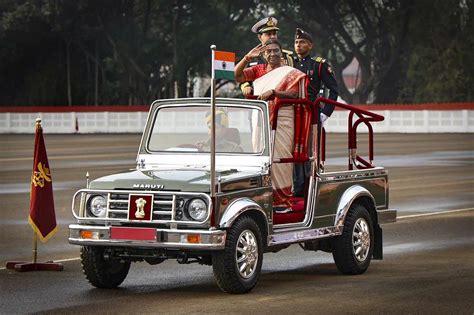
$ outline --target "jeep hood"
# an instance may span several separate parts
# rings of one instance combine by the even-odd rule
[[[98,189],[111,190],[115,189],[134,190],[152,190],[175,191],[202,192],[210,192],[210,178],[208,170],[185,169],[171,170],[136,170],[107,176],[96,179],[90,183],[90,189]],[[220,171],[216,172],[217,177],[220,177],[222,184],[253,177],[258,174],[231,169],[232,170]]]

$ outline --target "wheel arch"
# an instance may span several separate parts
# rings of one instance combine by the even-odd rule
[[[359,185],[354,185],[350,187],[343,193],[338,205],[334,225],[341,228],[344,226],[345,219],[350,208],[354,203],[360,204],[366,208],[371,216],[374,226],[378,223],[376,211],[376,206],[375,200],[372,194],[365,188]]]
[[[232,202],[226,210],[219,221],[218,228],[230,228],[237,219],[243,215],[247,215],[251,217],[256,222],[259,227],[262,234],[262,239],[266,247],[266,240],[268,235],[269,227],[267,216],[266,212],[254,201],[248,198],[242,198]]]

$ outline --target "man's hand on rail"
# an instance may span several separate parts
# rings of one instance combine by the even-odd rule
[[[259,100],[263,100],[265,101],[270,99],[276,97],[276,93],[274,89],[272,89],[264,92],[260,95],[258,97]]]
[[[253,88],[250,86],[245,86],[247,87],[243,87],[242,90],[244,96],[253,95]]]

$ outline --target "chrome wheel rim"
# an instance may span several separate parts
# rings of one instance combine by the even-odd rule
[[[240,276],[247,279],[253,276],[255,272],[258,261],[258,245],[255,236],[253,232],[249,230],[244,230],[240,235],[237,242],[236,249],[236,263]]]
[[[366,260],[369,253],[370,245],[371,242],[370,237],[370,231],[369,226],[367,222],[364,218],[359,218],[356,222],[353,229],[352,240],[352,246],[354,255],[356,259],[360,262],[362,262]]]

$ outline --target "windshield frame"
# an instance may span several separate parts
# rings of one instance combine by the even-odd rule
[[[153,130],[160,110],[167,108],[179,107],[183,108],[190,107],[210,108],[210,99],[205,98],[203,99],[180,99],[160,100],[153,103],[148,116],[147,122],[140,146],[139,154],[166,155],[180,155],[191,156],[192,154],[209,156],[211,152],[181,151],[150,150],[150,141],[153,135]],[[248,152],[216,152],[216,155],[237,156],[270,156],[270,147],[269,143],[270,135],[270,131],[267,105],[265,102],[239,99],[220,99],[216,99],[216,107],[222,107],[246,109],[258,110],[262,116],[263,128],[262,127],[263,139],[263,146],[262,151],[256,153]]]

